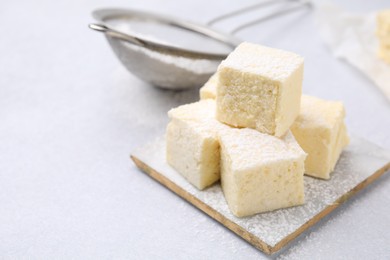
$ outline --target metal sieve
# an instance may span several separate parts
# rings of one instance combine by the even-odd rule
[[[202,86],[216,70],[220,62],[242,41],[232,35],[252,25],[299,9],[310,4],[309,0],[272,0],[262,2],[218,17],[212,20],[206,25],[202,25],[163,15],[126,9],[98,9],[93,12],[93,16],[99,23],[89,24],[90,28],[104,33],[114,52],[125,67],[137,77],[158,87],[169,89],[184,89]],[[220,21],[239,14],[284,1],[289,4],[265,16],[232,29],[229,33],[222,33],[210,27]]]

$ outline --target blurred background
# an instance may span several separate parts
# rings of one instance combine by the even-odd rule
[[[68,258],[83,259],[89,258],[168,259],[260,259],[268,257],[139,171],[129,159],[130,153],[136,148],[164,134],[168,120],[166,113],[170,108],[199,99],[198,88],[184,91],[165,90],[153,87],[130,74],[116,58],[103,35],[88,29],[88,24],[95,21],[91,15],[92,10],[103,7],[122,7],[156,12],[204,24],[216,16],[259,2],[250,0],[234,1],[175,0],[109,1],[89,1],[2,1],[0,5],[0,257],[7,259],[29,258],[34,259]],[[315,10],[304,9],[242,30],[236,35],[241,39],[295,52],[305,57],[304,93],[327,99],[342,100],[346,107],[348,132],[365,138],[390,150],[390,103],[384,94],[365,76],[353,67],[333,56],[318,33]],[[303,235],[276,256],[287,259],[339,259],[390,258],[388,243],[390,239],[390,185],[388,175],[379,180]],[[389,0],[365,1],[332,1],[348,12],[367,13],[390,7]],[[215,27],[224,32],[240,23],[256,19],[263,11],[256,10],[220,23]]]

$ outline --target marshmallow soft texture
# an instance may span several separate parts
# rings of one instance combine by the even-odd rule
[[[214,73],[210,78],[200,89],[199,91],[199,95],[201,100],[208,99],[216,99],[217,92],[218,76],[219,78],[218,73]]]
[[[280,137],[285,134],[298,115],[301,95],[303,72],[303,58],[296,54],[289,52],[249,43],[242,43],[221,63],[218,69],[217,93],[216,97],[217,105],[216,117],[220,121],[235,127],[243,127],[252,128],[264,133]]]
[[[199,189],[204,189],[220,179],[220,158],[219,143],[217,135],[217,131],[222,128],[228,127],[215,120],[215,100],[203,100],[198,102],[181,106],[170,110],[168,114],[171,120],[167,127],[166,138],[166,146],[167,162],[182,175],[192,184]]]
[[[377,28],[376,33],[379,38],[383,38],[384,39],[384,43],[389,43],[385,45],[390,45],[390,9],[386,9],[379,12],[378,11],[377,18]]]
[[[285,136],[281,138],[261,133],[253,129],[237,129],[229,128],[220,132],[221,158],[221,182],[223,191],[227,202],[232,213],[238,217],[242,217],[264,212],[304,204],[304,162],[306,155],[297,143],[290,131]]]
[[[378,57],[379,57],[388,63],[390,63],[390,9],[386,9],[388,10],[383,10],[377,13],[377,27],[376,34],[378,38],[380,45],[379,43],[378,53],[377,51]]]
[[[379,57],[386,62],[390,64],[390,45],[388,46],[381,46],[378,50],[377,55],[378,53],[378,57]]]
[[[301,110],[297,119],[291,128],[291,130],[299,144],[308,155],[305,162],[305,174],[324,179],[330,179],[330,174],[334,168],[344,147],[349,143],[349,139],[344,121],[345,111],[343,103],[334,101],[328,101],[309,96],[302,95]]]
[[[215,73],[210,78],[204,85],[205,86],[201,87],[199,92],[201,101],[202,100],[205,99],[215,99],[216,97],[216,85],[218,81],[218,75],[219,74]]]

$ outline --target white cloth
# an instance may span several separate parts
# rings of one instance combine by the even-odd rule
[[[334,5],[320,5],[316,7],[316,11],[317,23],[320,35],[328,46],[335,57],[343,59],[359,70],[375,83],[387,97],[390,101],[390,65],[386,63],[377,56],[377,49],[379,44],[375,34],[376,22],[376,12],[360,14],[346,12]]]

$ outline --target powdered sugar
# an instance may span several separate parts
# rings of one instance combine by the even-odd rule
[[[220,68],[227,67],[233,68],[243,72],[247,72],[259,75],[265,78],[277,81],[284,81],[296,70],[303,64],[303,58],[296,54],[282,50],[267,47],[245,42],[240,44],[228,57],[228,58],[221,63]]]
[[[312,219],[318,214],[334,203],[340,203],[336,201],[350,191],[378,170],[390,162],[390,153],[365,140],[353,137],[350,144],[343,153],[330,180],[326,181],[309,177],[305,177],[305,193],[306,201],[305,205],[256,215],[251,217],[243,218],[238,218],[233,215],[228,208],[219,184],[213,186],[203,191],[199,191],[190,184],[179,174],[166,164],[165,157],[165,140],[160,138],[136,151],[133,155],[148,165],[156,171],[190,194],[195,197],[250,233],[268,245],[273,247],[285,239],[289,235],[301,228],[306,222]]]
[[[256,130],[247,128],[245,129],[240,129],[226,128],[220,132],[221,143],[233,160],[233,164],[232,167],[236,169],[243,169],[250,168],[256,165],[261,164],[274,163],[279,161],[296,160],[306,155],[300,147],[290,132],[289,132],[282,138],[277,138],[277,137],[261,133]]]

